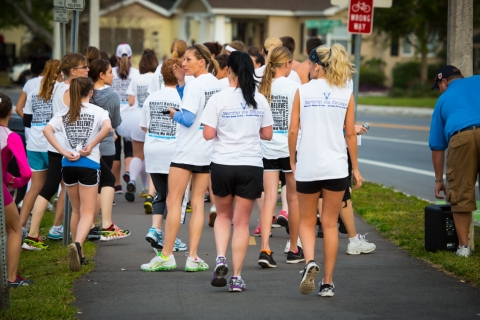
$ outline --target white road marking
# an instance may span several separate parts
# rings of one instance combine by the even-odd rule
[[[409,140],[399,139],[391,138],[373,137],[375,136],[362,135],[362,140],[371,140],[382,141],[399,143],[410,144],[425,146],[429,147],[429,143],[428,142]]]

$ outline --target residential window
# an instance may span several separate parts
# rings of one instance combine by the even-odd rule
[[[338,44],[343,45],[347,53],[352,51],[351,39],[351,35],[348,33],[346,24],[342,26],[338,27],[333,27],[330,33],[329,33],[324,37],[321,38],[326,39],[326,44],[331,47],[334,44]]]
[[[402,38],[402,52],[401,50],[402,56],[408,57],[413,56],[414,52],[414,49],[410,42],[412,39],[412,37],[408,37],[410,38]]]
[[[131,46],[133,54],[142,54],[144,47],[144,29],[110,28],[100,28],[100,50],[112,53],[116,53],[116,48],[119,44],[123,43],[127,43]]]
[[[395,57],[399,55],[399,37],[397,36],[392,36],[391,38],[390,51],[390,55]]]

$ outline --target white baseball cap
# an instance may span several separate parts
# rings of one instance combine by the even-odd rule
[[[116,56],[120,58],[124,55],[127,55],[127,57],[131,57],[132,55],[132,50],[129,44],[121,44],[117,46],[116,52]]]

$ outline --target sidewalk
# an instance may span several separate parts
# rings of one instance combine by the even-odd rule
[[[78,319],[256,319],[357,319],[361,318],[376,319],[465,319],[480,318],[480,290],[447,275],[422,261],[410,257],[396,246],[380,237],[377,231],[356,217],[357,231],[362,234],[369,232],[367,239],[377,245],[376,251],[366,255],[349,256],[345,253],[348,240],[346,235],[340,234],[339,250],[334,279],[335,285],[335,298],[322,298],[317,295],[318,289],[309,296],[301,295],[298,290],[303,264],[289,265],[285,263],[286,256],[283,252],[288,237],[284,228],[274,229],[270,242],[278,267],[274,269],[262,269],[257,264],[260,238],[255,238],[256,244],[249,247],[245,261],[242,276],[246,282],[248,291],[241,293],[229,293],[226,288],[216,288],[209,285],[212,271],[189,273],[183,271],[186,258],[185,253],[175,253],[178,268],[174,271],[149,273],[140,271],[140,264],[149,262],[155,255],[144,237],[151,224],[151,216],[143,213],[142,197],[134,203],[126,203],[122,195],[116,195],[117,204],[114,208],[114,221],[121,227],[131,229],[132,235],[125,239],[99,244],[97,252],[94,271],[78,280],[74,285],[75,305],[81,310]],[[213,231],[205,222],[199,254],[212,268],[216,257]],[[180,228],[179,237],[188,245],[188,224]],[[322,239],[317,239],[316,262],[322,262]],[[256,206],[249,226],[252,233],[257,223],[258,213]],[[231,264],[230,251],[227,255],[227,262]],[[321,281],[322,270],[316,281]],[[206,213],[209,206],[207,202],[205,207]]]

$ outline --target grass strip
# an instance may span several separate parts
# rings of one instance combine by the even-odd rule
[[[10,290],[10,309],[0,311],[0,319],[74,319],[78,311],[72,304],[75,299],[73,293],[73,282],[84,274],[91,272],[94,266],[91,258],[95,255],[96,245],[90,242],[86,242],[84,248],[85,254],[90,263],[89,265],[83,266],[81,272],[71,272],[67,265],[67,249],[63,246],[61,240],[54,241],[46,239],[45,243],[50,246],[49,249],[41,251],[22,251],[18,271],[23,277],[36,281],[33,285],[26,287]],[[47,235],[49,229],[53,224],[54,213],[47,212],[42,221],[40,234]]]
[[[426,252],[424,245],[424,207],[432,204],[413,196],[409,196],[390,188],[386,188],[381,185],[367,182],[359,190],[352,193],[352,201],[355,212],[380,232],[383,237],[391,241],[406,251],[412,256],[426,261],[438,268],[454,275],[460,279],[480,288],[480,227],[475,227],[475,250],[470,258],[457,257],[455,253],[446,251],[432,252]]]
[[[384,106],[391,106],[410,107],[431,108],[433,109],[435,105],[438,98],[431,97],[419,98],[407,98],[395,97],[381,96],[379,97],[371,96],[358,97],[358,103],[363,105]]]

